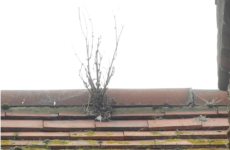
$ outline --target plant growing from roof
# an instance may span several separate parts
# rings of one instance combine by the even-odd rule
[[[2,109],[5,110],[9,109],[10,107],[11,106],[7,103],[3,103],[1,106]]]
[[[48,149],[48,143],[49,145],[50,141],[49,139],[45,139],[44,141],[43,139],[43,142],[46,146]]]
[[[107,72],[104,73],[102,70],[102,62],[103,56],[99,48],[100,48],[101,41],[101,37],[102,36],[98,37],[96,46],[94,48],[94,34],[92,20],[88,17],[91,28],[91,34],[89,38],[88,32],[89,30],[87,26],[87,22],[85,19],[84,15],[81,14],[80,7],[79,9],[79,20],[82,33],[84,37],[86,48],[86,63],[83,63],[76,54],[75,52],[75,54],[81,63],[81,67],[79,71],[79,76],[83,82],[84,86],[88,90],[89,94],[88,102],[84,105],[85,112],[89,115],[95,115],[97,116],[96,120],[104,121],[108,121],[111,117],[112,110],[115,103],[115,100],[107,97],[108,84],[110,83],[111,79],[115,72],[114,62],[116,58],[117,54],[118,48],[119,43],[123,28],[123,25],[118,35],[117,28],[116,18],[114,15],[115,27],[115,36],[116,34],[115,43],[115,49],[113,53],[113,56],[108,68],[107,67]],[[81,16],[83,16],[85,25],[85,30],[83,29]],[[82,69],[86,75],[86,79],[82,74]],[[104,80],[103,82],[102,80],[102,76]],[[94,58],[94,60],[91,59]]]
[[[102,146],[103,141],[99,140],[98,143],[100,146],[101,148]]]
[[[8,150],[21,150],[25,147],[18,146],[14,146],[16,147],[12,147]]]
[[[15,139],[17,139],[19,135],[18,132],[16,132],[14,133]]]

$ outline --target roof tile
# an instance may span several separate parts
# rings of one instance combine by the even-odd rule
[[[86,132],[70,132],[70,139],[73,140],[83,139],[84,140],[123,140],[124,138],[123,132],[95,132],[90,131]]]
[[[207,103],[203,100],[205,100],[209,102],[213,101],[217,101],[222,100],[219,102],[214,104],[217,105],[227,105],[228,100],[227,97],[227,93],[226,91],[212,90],[193,90],[194,100],[195,104],[198,105],[203,105],[203,106]]]
[[[102,143],[103,148],[131,148],[135,147],[142,148],[168,148],[166,149],[173,148],[190,148],[215,147],[226,148],[225,144],[229,141],[226,139],[218,139],[212,140],[212,143],[209,142],[209,139],[190,139],[186,140],[186,139],[182,140],[178,139],[168,139],[166,140],[144,140],[124,141],[112,141],[114,140],[106,141],[101,141]],[[48,145],[51,149],[55,149],[72,148],[80,147],[84,148],[88,147],[93,148],[101,148],[99,143],[97,142],[99,141],[89,140],[75,140],[69,141],[51,140]],[[4,148],[16,146],[20,145],[21,146],[34,145],[35,142],[37,146],[45,146],[45,144],[41,141],[37,141],[17,140],[13,141],[15,142],[9,141],[4,141],[3,139],[1,147]]]
[[[57,106],[64,105],[82,105],[87,102],[88,94],[87,90],[78,89],[80,90],[24,90],[26,91],[20,90],[2,90],[1,95],[1,103],[8,103],[13,106],[43,105],[52,105],[53,107],[55,101]],[[108,96],[114,98],[118,105],[161,105],[165,104],[174,105],[187,105],[190,100],[191,94],[190,89],[186,88],[173,88],[169,89],[108,89]]]
[[[50,139],[68,139],[69,137],[69,132],[18,132],[17,137],[15,136],[15,132],[1,132],[1,138],[4,139],[14,139],[16,138],[18,140],[23,140],[21,139],[29,140],[33,140]]]
[[[139,130],[141,131],[148,130],[148,124],[146,120],[136,120],[120,121],[116,121],[112,120],[114,121],[104,122],[96,122],[96,130],[99,131],[119,131],[124,130],[122,131],[132,130],[134,131]]]
[[[1,120],[1,131],[5,132],[6,131],[12,131],[10,132],[15,131],[41,131],[43,128],[43,121],[41,120]]]
[[[1,112],[1,118],[5,118],[5,114],[7,114],[5,112]]]
[[[214,117],[213,116],[217,117],[218,116],[217,111],[217,110],[215,111],[185,111],[169,112],[165,112],[165,116],[168,117],[177,117],[175,116],[184,117],[194,117],[202,115],[210,116]]]
[[[228,119],[226,118],[209,118],[208,117],[207,122],[203,122],[202,124],[202,128],[205,129],[214,129],[218,130],[218,129],[222,130],[230,128],[229,127]]]
[[[155,120],[148,120],[149,130],[174,130],[178,129],[176,130],[193,129],[200,129],[202,127],[201,124],[202,123],[195,122],[194,123],[193,118],[188,118],[190,119],[171,119]]]
[[[127,120],[136,119],[148,119],[158,117],[163,117],[164,115],[164,113],[125,113],[121,114],[114,114],[112,115],[112,119],[129,119]]]
[[[124,131],[124,136],[125,140],[135,140],[152,139],[161,139],[180,138],[185,139],[204,138],[219,139],[223,139],[227,137],[226,134],[227,131],[223,130],[225,131],[217,130],[219,131],[202,131],[203,130],[199,131],[162,131],[152,131],[154,132],[146,131],[139,132],[133,131]]]
[[[44,130],[47,131],[72,131],[89,130],[94,130],[95,128],[95,124],[94,120],[68,120],[70,121],[65,120],[61,120],[61,121],[56,120],[54,121],[44,121]]]
[[[169,89],[114,89],[108,90],[108,95],[116,100],[116,103],[120,105],[161,105],[165,104],[174,105],[187,105],[190,100],[189,101],[190,95],[190,89],[176,88],[173,88]]]
[[[218,114],[221,115],[227,115],[228,113],[228,111],[226,110],[222,110],[218,111]]]
[[[85,114],[81,113],[72,113],[64,112],[60,112],[59,114],[59,118],[64,119],[93,119],[96,117],[94,116],[89,116]]]
[[[36,113],[27,113],[11,112],[6,112],[6,118],[15,119],[57,119],[58,115],[59,114],[52,114]]]

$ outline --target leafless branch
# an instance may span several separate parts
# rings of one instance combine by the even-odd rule
[[[111,116],[112,111],[112,107],[115,103],[114,99],[109,99],[106,94],[107,88],[108,90],[108,85],[111,79],[115,72],[114,62],[116,58],[120,38],[123,30],[124,25],[118,35],[116,18],[114,15],[115,29],[115,34],[116,38],[115,43],[115,48],[111,62],[108,69],[106,79],[102,74],[102,70],[101,65],[103,57],[103,56],[100,51],[101,38],[100,36],[97,40],[97,45],[95,51],[94,50],[94,39],[93,24],[88,14],[89,21],[91,26],[91,43],[89,42],[87,21],[86,20],[83,13],[83,15],[85,23],[85,33],[82,26],[81,12],[79,7],[79,20],[81,28],[81,30],[85,40],[86,50],[86,66],[80,61],[82,65],[79,71],[79,76],[83,82],[84,86],[86,87],[90,94],[88,101],[84,106],[85,108],[86,113],[90,115],[94,114],[102,117],[102,120],[108,120]],[[92,73],[91,66],[91,59],[93,55],[94,54],[93,72]],[[84,69],[86,76],[87,81],[83,78],[82,73],[81,74],[83,68]],[[103,76],[104,82],[100,81],[102,76]],[[91,77],[94,75],[96,76],[95,78]],[[95,70],[95,74],[94,73]]]

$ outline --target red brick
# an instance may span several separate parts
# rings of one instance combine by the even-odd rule
[[[179,116],[184,117],[194,117],[202,115],[210,116],[214,116],[217,117],[218,113],[217,115],[217,111],[182,111],[180,112],[165,112],[165,116],[168,117],[174,117],[178,116],[181,117]]]
[[[123,140],[124,138],[123,132],[70,132],[70,139],[73,140],[83,139],[84,140]]]
[[[95,128],[95,124],[94,120],[69,120],[71,121],[64,120],[58,121],[54,120],[56,121],[44,121],[44,130],[47,131],[71,131],[88,130],[94,130]]]
[[[10,132],[15,131],[41,131],[43,128],[43,121],[41,120],[2,120],[1,123],[1,131],[12,131]]]
[[[11,112],[6,112],[6,118],[15,119],[57,119],[58,115],[59,114],[52,114],[36,113],[27,113]]]
[[[135,131],[138,130],[142,131],[144,130],[148,130],[148,124],[146,120],[136,120],[120,121],[116,121],[112,120],[114,121],[104,122],[96,122],[96,130],[101,131],[120,131],[131,130]]]
[[[5,118],[5,112],[1,112],[1,118]]]
[[[174,130],[179,129],[177,130],[190,129],[200,129],[202,127],[201,124],[201,123],[194,122],[192,117],[188,119],[171,119],[155,120],[148,120],[149,130]]]
[[[228,119],[226,118],[207,118],[207,122],[203,122],[202,124],[202,128],[207,129],[213,129],[220,130],[218,129],[222,130],[230,128],[229,127]]]
[[[129,120],[136,119],[149,119],[157,117],[163,117],[164,115],[164,113],[127,113],[123,114],[114,114],[112,115],[112,119],[125,119]]]
[[[17,135],[18,133],[17,137],[15,136],[15,132],[1,132],[1,138],[4,139],[15,139],[15,138],[18,140],[22,139],[29,140],[33,140],[50,139],[69,139],[69,132],[18,132]]]

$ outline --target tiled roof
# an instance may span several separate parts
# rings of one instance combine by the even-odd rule
[[[34,150],[51,148],[52,149],[147,149],[191,149],[196,150],[205,149],[209,150],[220,149],[225,149],[228,142],[227,137],[227,129],[230,127],[227,119],[227,106],[226,108],[227,97],[226,93],[214,90],[171,89],[162,89],[140,90],[137,89],[133,90],[110,90],[110,94],[117,98],[120,103],[114,109],[111,121],[107,122],[94,121],[95,116],[86,116],[81,105],[84,103],[81,99],[84,94],[80,93],[81,90],[61,91],[2,91],[3,103],[9,102],[13,107],[1,113],[1,145],[3,149],[7,149],[17,146],[22,146],[26,150]],[[220,103],[212,106],[203,104],[200,99],[204,99],[207,101],[214,99],[223,99]],[[56,97],[57,106],[51,106]],[[74,92],[77,92],[77,97],[73,98]],[[65,100],[58,100],[59,96]],[[66,99],[68,103],[68,105],[64,105]],[[69,106],[74,103],[79,105]],[[68,96],[72,98],[64,99]],[[49,98],[49,102],[44,102]],[[20,103],[24,100],[24,104]]]
[[[167,89],[108,89],[108,96],[113,98],[117,101],[117,106],[122,105],[120,106],[129,105],[131,106],[136,105],[140,106],[159,105],[166,105],[181,106],[185,106],[193,102],[198,105],[204,105],[204,101],[201,100],[201,98],[205,99],[210,102],[212,99],[219,100],[221,99],[221,102],[215,105],[227,105],[227,92],[216,90],[195,90],[188,88],[169,88]],[[77,105],[79,106],[84,104],[87,102],[88,94],[88,90],[1,90],[1,103],[8,103],[12,106],[53,106],[55,101],[57,106],[70,106]]]

